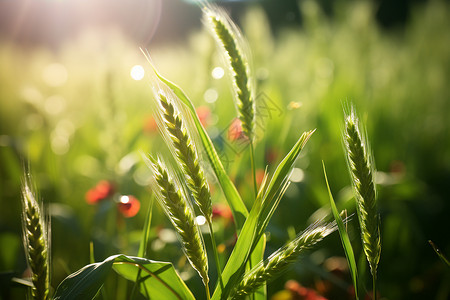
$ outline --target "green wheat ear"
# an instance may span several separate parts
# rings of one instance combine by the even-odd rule
[[[188,186],[198,207],[209,223],[212,223],[212,208],[210,190],[202,168],[200,164],[197,152],[194,144],[191,139],[182,119],[174,106],[163,93],[159,93],[158,98],[162,111],[162,117],[164,125],[169,134],[169,139],[175,149],[175,155],[184,172]]]
[[[380,258],[381,246],[379,225],[380,219],[377,211],[376,200],[377,196],[374,181],[374,163],[367,140],[361,132],[359,121],[353,108],[351,108],[351,112],[345,116],[345,126],[343,135],[348,164],[356,198],[358,216],[361,229],[361,234],[364,251],[370,266],[372,276],[376,279],[376,272],[378,263]]]
[[[194,269],[198,272],[206,287],[209,281],[208,272],[208,263],[205,248],[198,227],[195,222],[193,211],[187,202],[186,197],[181,186],[174,175],[170,175],[168,169],[160,159],[156,160],[150,157],[147,162],[153,175],[151,183],[151,187],[157,198],[160,204],[166,213],[176,230],[180,238],[186,256]]]
[[[22,201],[23,207],[22,211],[24,240],[25,248],[28,264],[32,272],[32,284],[33,282],[32,293],[33,299],[38,300],[44,300],[49,299],[49,258],[47,232],[44,218],[42,214],[41,209],[30,186],[31,184],[29,176],[24,181],[22,188]]]
[[[235,292],[232,296],[232,299],[240,299],[254,292],[265,283],[281,275],[290,265],[294,263],[305,250],[309,249],[328,235],[337,229],[335,222],[326,224],[319,222],[311,226],[293,240],[275,252],[267,259],[245,274],[243,278],[236,288]]]
[[[239,32],[235,25],[229,19],[224,12],[208,7],[204,9],[204,17],[205,21],[209,26],[218,43],[222,48],[229,64],[232,75],[238,111],[238,116],[242,124],[242,128],[244,133],[251,141],[254,137],[255,117],[255,104],[250,87],[249,72],[249,65],[238,39]]]

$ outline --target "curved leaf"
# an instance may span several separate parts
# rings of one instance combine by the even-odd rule
[[[148,259],[123,255],[118,254],[110,257],[101,262],[88,265],[64,279],[58,287],[55,294],[54,299],[93,299],[99,291],[111,270],[112,269],[125,278],[134,281],[139,271],[142,270],[142,274],[140,287],[143,294],[154,299],[195,299],[191,292],[179,276],[171,263],[154,261]]]
[[[326,173],[325,166],[324,162],[322,160],[324,174],[329,195],[330,203],[332,212],[337,224],[341,240],[343,247],[348,263],[355,291],[355,295],[356,299],[359,299],[358,292],[358,278],[357,267],[355,258],[352,246],[348,235],[346,231],[345,226],[339,214],[334,200],[330,189]]]

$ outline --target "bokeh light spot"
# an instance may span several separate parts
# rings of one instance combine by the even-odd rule
[[[218,98],[218,91],[212,88],[207,90],[206,90],[203,96],[205,101],[208,103],[215,103]]]
[[[204,216],[200,215],[195,218],[196,223],[200,226],[204,225],[206,222],[206,218]]]
[[[120,198],[120,202],[124,204],[129,203],[130,199],[129,196],[121,196]]]
[[[136,65],[131,68],[130,74],[133,79],[137,81],[142,80],[145,74],[145,72],[144,68],[140,65]]]
[[[295,182],[300,182],[304,180],[305,175],[303,170],[299,168],[294,168],[292,171],[290,178],[290,181]]]
[[[211,76],[212,74],[212,77],[216,79],[220,79],[224,76],[225,72],[223,68],[219,67],[215,67],[212,71]]]

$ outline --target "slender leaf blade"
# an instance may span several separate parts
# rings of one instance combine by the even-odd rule
[[[274,212],[281,196],[284,191],[283,187],[287,177],[292,169],[295,162],[304,146],[314,131],[304,132],[292,149],[279,165],[268,184],[264,183],[261,187],[257,198],[246,221],[233,251],[223,272],[224,290],[219,286],[216,288],[212,299],[225,299],[233,289],[237,281],[242,275],[245,270],[245,265],[248,260],[249,255],[253,253],[257,249],[264,248],[259,244],[264,242],[262,237],[267,226],[270,218]],[[259,255],[255,252],[255,256]]]
[[[152,194],[150,201],[148,212],[145,221],[144,225],[144,229],[142,233],[140,244],[138,252],[138,257],[146,257],[146,252],[151,224],[153,205],[153,196]]]
[[[251,269],[256,266],[259,262],[264,260],[264,253],[266,245],[266,236],[262,235],[255,248],[252,252],[250,258],[251,263],[249,264],[250,268]],[[253,300],[266,300],[267,298],[267,288],[266,284],[263,284],[253,295]]]
[[[344,224],[339,214],[334,200],[330,189],[326,173],[324,162],[322,160],[324,174],[329,195],[331,208],[334,217],[338,226],[339,233],[344,250],[348,263],[350,270],[355,291],[355,295],[356,299],[359,299],[358,294],[358,278],[357,267],[355,258],[352,246]]]
[[[263,234],[271,218],[277,207],[282,196],[285,191],[287,178],[291,171],[300,153],[315,130],[304,132],[291,150],[279,164],[265,190],[264,194],[262,211],[259,218],[257,233],[257,239],[259,239]]]
[[[223,291],[220,285],[217,286],[214,292],[212,299],[226,299],[234,287],[245,271],[245,265],[247,262],[252,249],[255,245],[255,238],[258,221],[262,206],[262,197],[260,194],[255,201],[248,217],[241,231],[238,239],[230,257],[223,271],[222,276],[224,286]]]

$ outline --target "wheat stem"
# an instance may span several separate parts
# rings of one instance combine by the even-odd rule
[[[244,53],[239,45],[237,37],[238,31],[233,26],[223,13],[215,12],[207,8],[205,10],[205,17],[208,22],[217,41],[223,47],[232,74],[236,98],[237,100],[238,116],[241,121],[244,134],[252,141],[254,134],[255,110],[255,105],[250,88],[249,73],[248,62],[243,54]]]
[[[152,187],[159,201],[179,235],[186,256],[195,270],[197,271],[202,279],[206,289],[209,281],[208,272],[208,264],[205,250],[198,227],[195,223],[193,213],[181,191],[184,190],[179,188],[175,178],[169,174],[167,169],[160,160],[156,161],[152,160],[150,164],[154,177],[154,181]]]
[[[367,141],[362,134],[359,125],[359,121],[353,109],[346,117],[345,122],[344,143],[353,186],[356,197],[357,209],[361,230],[361,235],[364,251],[370,266],[371,273],[374,279],[374,287],[375,289],[376,272],[377,266],[380,258],[381,248],[379,225],[379,216],[377,212],[376,201],[376,191],[374,181],[374,165]]]
[[[31,189],[29,179],[28,177],[22,187],[23,218],[24,226],[24,236],[28,263],[32,272],[32,284],[33,282],[32,293],[33,299],[38,300],[44,300],[49,298],[49,264],[48,249],[47,232],[43,216],[40,208]]]
[[[285,271],[291,264],[295,262],[303,251],[310,248],[336,229],[335,223],[322,224],[318,223],[310,227],[295,239],[284,246],[274,253],[267,259],[263,262],[259,264],[247,273],[246,273],[241,281],[238,285],[232,297],[234,299],[240,299],[247,295],[252,293],[258,289],[262,285],[266,282],[271,280],[277,277]]]
[[[254,148],[253,141],[250,141],[250,156],[252,172],[253,181],[254,195],[255,200],[258,192],[258,190],[256,178],[256,174],[255,157],[255,153]]]
[[[220,264],[219,255],[218,257],[217,247],[215,239],[215,236],[213,228],[212,223],[207,221],[211,237],[211,241],[214,255],[216,267],[217,270],[219,283],[222,289],[224,288],[222,276],[222,272]]]

